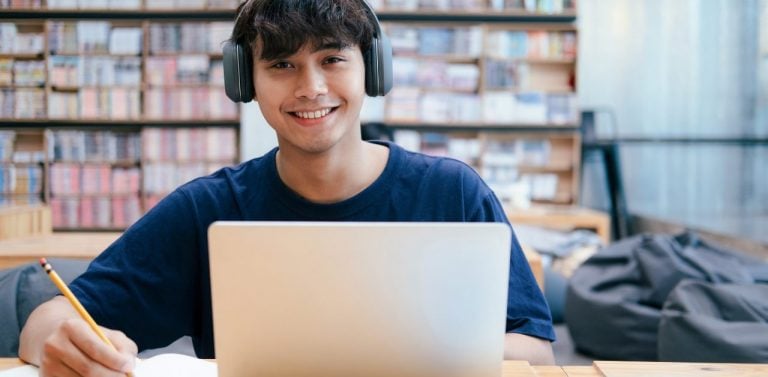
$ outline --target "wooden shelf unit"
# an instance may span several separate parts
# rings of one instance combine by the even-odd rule
[[[393,45],[395,78],[393,93],[387,96],[368,122],[392,131],[395,141],[422,152],[447,155],[461,159],[478,170],[502,199],[511,201],[520,196],[520,187],[511,187],[512,182],[494,182],[494,176],[515,175],[517,181],[531,179],[528,201],[537,204],[572,206],[578,202],[581,144],[579,125],[581,121],[578,107],[575,103],[578,42],[575,9],[553,14],[516,10],[490,11],[490,2],[480,9],[426,10],[399,10],[386,7],[386,0],[377,13]],[[490,156],[494,145],[517,143],[518,147],[505,171],[487,172],[496,156]],[[513,160],[527,157],[518,148],[537,146],[544,149],[536,158],[545,160],[534,164]],[[466,72],[452,78],[449,70]],[[527,108],[527,101],[533,101],[535,108]],[[444,49],[440,47],[456,45],[460,48]],[[524,47],[514,46],[522,38]],[[533,192],[536,187],[546,189]],[[457,81],[458,87],[450,86]]]
[[[223,57],[218,44],[207,40],[192,40],[189,44],[194,50],[152,49],[152,41],[153,25],[187,24],[218,25],[218,30],[197,30],[195,34],[210,39],[226,39],[229,35],[219,38],[224,32],[220,25],[234,23],[235,9],[144,9],[146,1],[142,1],[142,9],[47,9],[43,0],[43,7],[38,9],[0,9],[1,23],[13,23],[20,33],[35,33],[42,36],[43,44],[41,51],[0,51],[0,59],[25,60],[36,60],[44,63],[45,83],[36,87],[8,84],[0,85],[0,90],[33,89],[42,92],[44,112],[28,117],[17,117],[15,113],[0,113],[0,130],[16,131],[16,151],[31,147],[43,152],[43,157],[39,164],[43,167],[44,187],[39,197],[52,208],[54,230],[91,230],[106,231],[123,230],[124,226],[63,225],[56,222],[57,209],[50,205],[53,199],[79,200],[100,198],[121,199],[131,194],[119,193],[100,194],[77,192],[54,195],[52,191],[51,172],[54,165],[69,164],[80,167],[96,165],[109,166],[110,171],[135,168],[140,170],[139,206],[142,213],[160,198],[155,194],[150,202],[145,191],[146,167],[155,162],[139,157],[134,161],[56,161],[50,154],[46,133],[66,130],[140,134],[146,129],[162,127],[178,132],[188,129],[233,129],[235,134],[230,148],[234,149],[234,159],[210,161],[201,156],[201,163],[209,170],[216,165],[231,165],[239,160],[239,108],[224,95],[223,82],[217,82],[224,75],[212,72],[220,67]],[[77,41],[59,44],[57,49],[51,43],[57,24],[77,24],[82,21],[107,23],[110,32],[116,28],[134,28],[140,31],[139,47],[134,52],[109,53],[109,38],[105,38],[107,45],[90,51],[82,51],[82,46]],[[101,82],[94,76],[94,81],[82,81],[83,75],[77,72],[71,76],[78,81],[52,79],[52,61],[56,59],[74,59],[80,70],[88,66],[86,59],[109,59],[113,67],[122,59],[136,59],[138,69],[130,74],[139,79],[126,84],[118,81]],[[167,82],[149,82],[148,62],[153,58],[174,60],[175,68],[179,66],[178,59],[190,57],[208,59],[208,73],[201,77],[208,80],[191,82],[171,79]],[[116,91],[132,91],[138,100],[138,109],[115,113],[110,110],[89,111],[90,117],[81,112],[83,91],[110,96]],[[61,103],[69,104],[76,100],[76,112],[71,112],[71,107],[55,113],[50,113],[49,104],[53,96],[65,96]],[[177,101],[166,108],[158,108],[152,113],[147,111],[157,98]],[[200,91],[206,92],[204,105],[211,110],[200,110]],[[183,39],[187,33],[179,31],[176,36]],[[107,101],[108,106],[113,106],[114,101]],[[76,211],[80,215],[83,209],[78,207]],[[168,163],[178,163],[173,158]],[[156,97],[150,97],[154,90]]]

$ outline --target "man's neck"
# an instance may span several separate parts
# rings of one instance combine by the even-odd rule
[[[277,168],[280,179],[291,189],[306,200],[316,203],[328,204],[342,201],[348,199],[361,192],[375,181],[382,173],[386,165],[389,149],[381,145],[364,142],[360,142],[348,148],[342,153],[334,152],[315,154],[298,153],[287,149],[279,149],[277,156]]]

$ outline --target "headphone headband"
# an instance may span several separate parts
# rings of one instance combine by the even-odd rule
[[[392,54],[390,42],[382,30],[378,18],[372,5],[365,0],[360,0],[373,23],[374,31],[369,47],[363,53],[365,68],[365,88],[366,94],[373,97],[386,95],[392,87]],[[249,102],[254,98],[255,92],[252,78],[253,62],[252,53],[247,41],[231,40],[224,43],[223,50],[223,59],[225,90],[228,97],[235,102]],[[235,28],[239,25],[242,15],[249,12],[254,0],[247,0],[241,7],[235,19]]]

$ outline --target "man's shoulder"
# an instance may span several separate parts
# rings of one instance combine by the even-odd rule
[[[392,147],[395,152],[402,155],[397,175],[403,182],[429,188],[429,190],[442,192],[454,190],[459,190],[465,194],[473,193],[484,197],[490,190],[475,169],[463,161],[451,157],[431,155],[407,150],[402,147],[396,145]]]
[[[474,177],[478,177],[474,169],[464,162],[454,158],[446,156],[432,155],[408,150],[396,144],[391,144],[392,150],[402,155],[403,168],[419,171],[423,173],[437,174],[441,176],[451,176],[457,174],[468,174]]]

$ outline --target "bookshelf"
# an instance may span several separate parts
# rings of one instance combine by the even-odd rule
[[[223,87],[223,70],[220,44],[230,36],[237,0],[0,0],[0,188],[0,203],[18,205],[45,203],[50,206],[53,230],[116,231],[124,229],[180,184],[238,162],[240,108],[226,98]]]
[[[533,204],[572,205],[578,203],[578,192],[581,145],[579,130],[580,119],[576,92],[577,38],[575,2],[566,0],[469,0],[448,2],[425,0],[378,0],[374,5],[393,46],[394,88],[382,101],[368,101],[364,120],[390,129],[395,141],[409,149],[437,155],[447,155],[464,161],[475,168],[509,207],[527,207]]]

